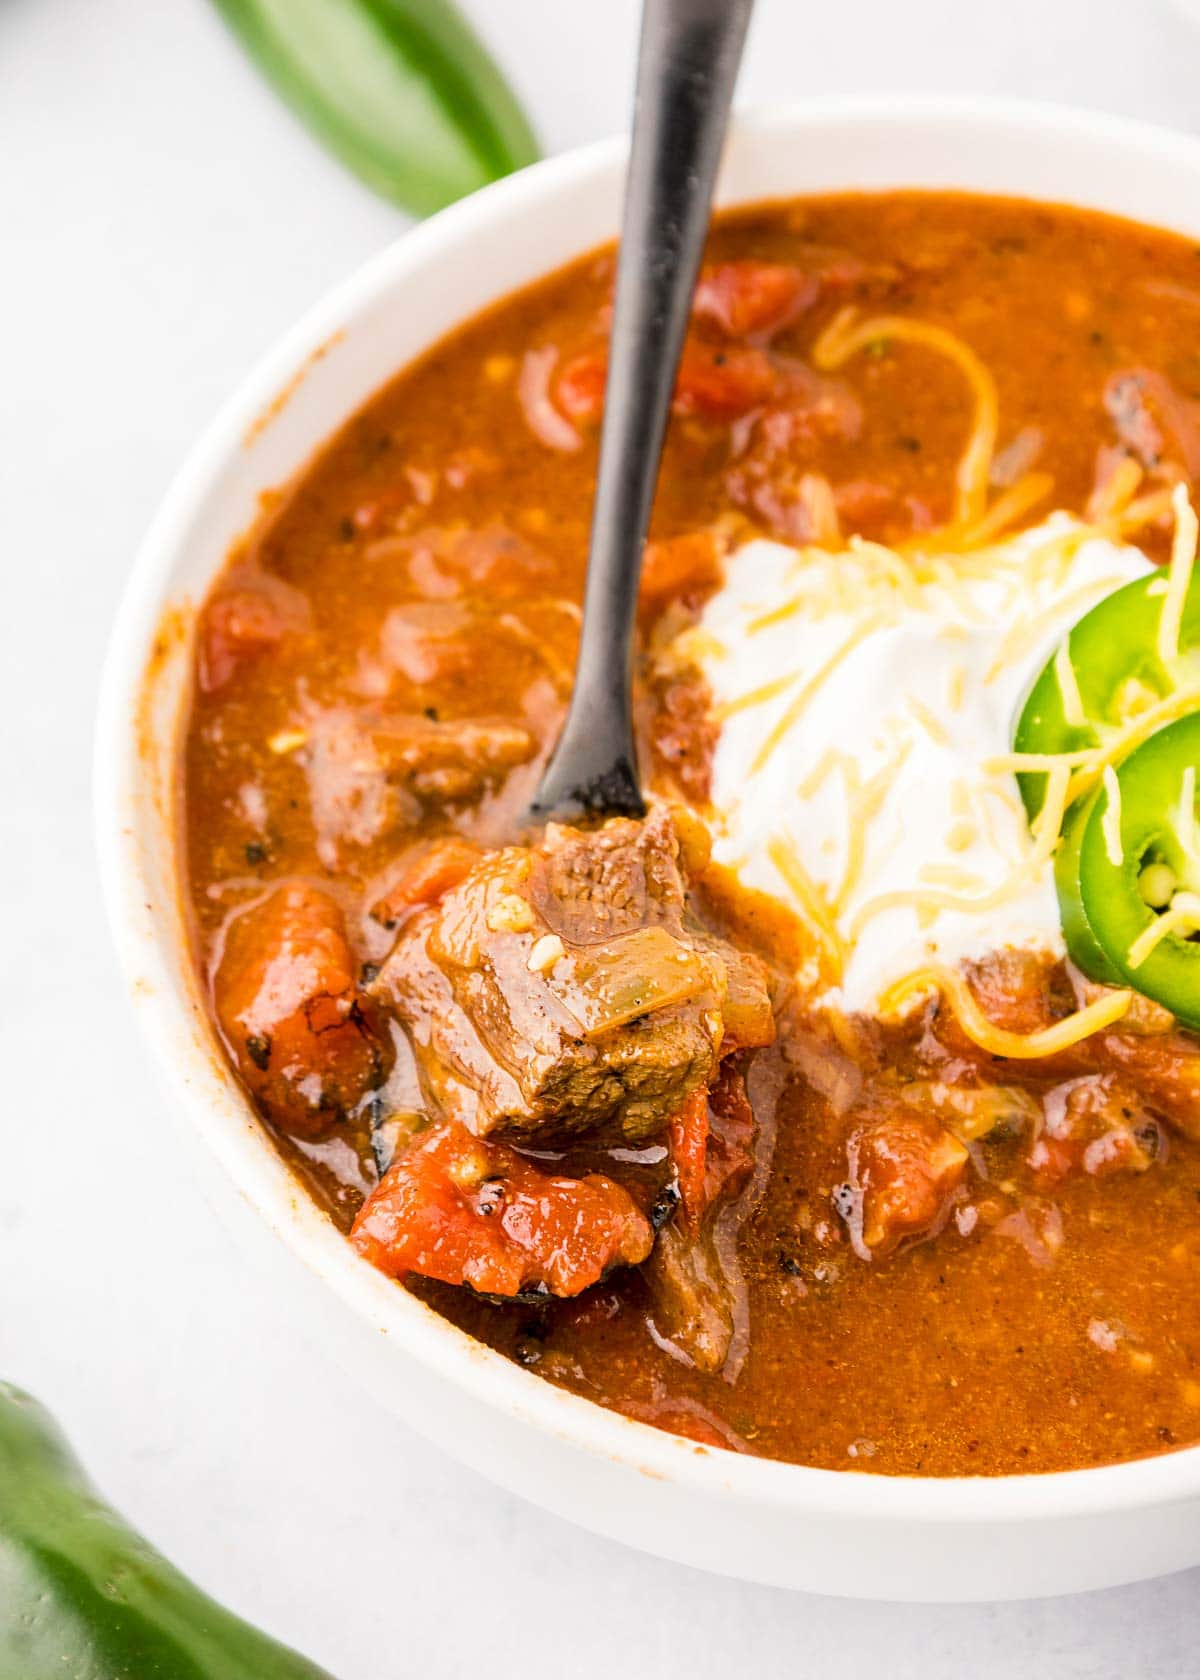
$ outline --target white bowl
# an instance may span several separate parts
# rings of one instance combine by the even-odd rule
[[[199,1001],[182,921],[174,852],[172,781],[181,704],[186,700],[194,610],[236,538],[254,518],[258,493],[287,479],[382,382],[447,330],[486,304],[616,234],[625,146],[614,140],[552,160],[489,188],[407,234],[312,311],[246,383],[199,444],[174,484],[140,552],[112,638],[99,720],[95,783],[100,851],[109,912],[139,1018],[167,1079],[172,1107],[200,1142],[215,1198],[262,1254],[283,1308],[299,1310],[388,1406],[481,1472],[566,1517],[659,1554],[727,1574],[830,1593],[909,1600],[994,1599],[1057,1593],[1124,1582],[1200,1563],[1200,1448],[1116,1466],[1037,1476],[940,1480],[832,1472],[710,1450],[633,1422],[558,1389],[480,1346],[360,1260],[289,1173],[256,1122],[216,1046]],[[1112,211],[1200,238],[1200,142],[1101,116],[985,101],[836,101],[737,117],[723,167],[722,203],[850,188],[938,187],[1020,195]]]

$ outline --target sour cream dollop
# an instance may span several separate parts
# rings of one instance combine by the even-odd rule
[[[746,883],[794,906],[795,893],[779,863],[790,855],[817,890],[847,951],[838,1000],[847,1009],[871,1011],[886,986],[929,962],[951,963],[1011,944],[1063,950],[1051,864],[1030,870],[1031,837],[1013,774],[991,762],[1010,752],[1014,721],[1034,678],[1070,627],[1105,594],[1151,569],[1141,550],[1100,537],[1063,513],[986,551],[910,557],[862,542],[836,553],[753,540],[729,556],[725,584],[709,601],[687,649],[708,679],[721,728],[713,765],[713,802],[718,814],[715,855]]]

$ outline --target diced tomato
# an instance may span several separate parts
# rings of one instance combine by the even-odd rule
[[[305,882],[289,882],[230,919],[213,985],[217,1017],[245,1082],[283,1131],[310,1136],[350,1109],[387,1073],[382,1037],[375,1032],[369,1003],[359,988],[341,911],[332,897]]]
[[[1045,1120],[1031,1146],[1027,1160],[1043,1189],[1079,1171],[1098,1178],[1144,1171],[1165,1154],[1166,1144],[1156,1119],[1143,1105],[1135,1085],[1110,1071],[1092,1072],[1059,1085],[1045,1098]]]
[[[709,1126],[708,1091],[701,1088],[692,1092],[682,1108],[672,1117],[668,1129],[669,1147],[679,1189],[681,1214],[686,1225],[695,1232],[705,1205],[705,1173]]]
[[[279,643],[289,627],[284,615],[265,592],[243,587],[217,597],[209,604],[205,614],[200,643],[199,682],[203,692],[212,692],[225,684],[243,661],[256,657]]]
[[[386,926],[392,926],[408,911],[420,905],[433,904],[463,880],[481,859],[479,848],[456,836],[446,836],[416,848],[406,856],[401,872],[371,908],[372,917]]]
[[[722,1200],[740,1191],[753,1172],[756,1123],[742,1074],[730,1059],[724,1060],[711,1091],[695,1091],[669,1124],[668,1143],[678,1182],[682,1223],[690,1235],[695,1237],[704,1214]]]
[[[644,551],[639,594],[641,607],[653,611],[673,600],[719,586],[722,580],[721,558],[716,541],[710,532],[699,531],[647,543]]]
[[[1124,1032],[1111,1032],[1103,1035],[1098,1046],[1105,1060],[1125,1073],[1150,1106],[1163,1115],[1172,1128],[1193,1141],[1200,1141],[1200,1054],[1192,1037],[1176,1032],[1143,1036]]]
[[[607,370],[607,349],[600,347],[575,357],[563,367],[556,382],[555,395],[557,405],[569,419],[577,424],[590,424],[598,420],[602,411]]]
[[[858,1248],[866,1251],[864,1257],[890,1255],[902,1243],[933,1234],[941,1225],[965,1171],[969,1153],[961,1142],[924,1115],[898,1111],[868,1123],[853,1135],[847,1149],[851,1183],[845,1187],[854,1205],[842,1211]]]
[[[707,268],[702,272],[694,297],[693,312],[699,319],[711,321],[730,337],[739,338],[776,331],[814,303],[819,290],[818,280],[793,266],[745,259]]]
[[[775,386],[775,372],[769,359],[761,349],[722,348],[690,338],[685,342],[674,400],[675,413],[717,419],[734,419],[766,400]],[[574,358],[564,366],[555,386],[555,399],[562,412],[576,424],[595,423],[602,413],[608,350],[599,348]]]
[[[722,349],[690,339],[685,343],[674,400],[675,413],[715,419],[735,419],[768,400],[776,385],[775,371],[767,355],[761,349]]]
[[[351,1240],[361,1255],[386,1274],[402,1278],[413,1272],[454,1285],[468,1285],[481,1293],[507,1297],[531,1290],[563,1297],[574,1296],[598,1282],[613,1266],[638,1264],[649,1255],[655,1237],[648,1221],[625,1190],[602,1174],[573,1179],[547,1174],[506,1145],[478,1140],[460,1124],[447,1121],[420,1138],[396,1160],[363,1205],[352,1227]]]

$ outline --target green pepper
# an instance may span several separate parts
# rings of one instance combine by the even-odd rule
[[[1086,920],[1103,952],[1127,983],[1162,1005],[1191,1027],[1200,1028],[1200,938],[1200,855],[1200,827],[1197,823],[1196,781],[1200,758],[1200,715],[1194,713],[1160,729],[1117,766],[1090,803],[1079,846],[1079,887]],[[1155,943],[1152,931],[1163,934]]]
[[[215,0],[221,11],[278,92],[336,154],[372,188],[418,215],[426,215],[539,157],[537,142],[513,92],[465,20],[448,0]]]
[[[94,1493],[58,1429],[34,1399],[11,1385],[0,1382],[0,1680],[331,1680],[327,1673],[246,1624],[199,1591]]]
[[[1186,596],[1179,637],[1179,655],[1169,671],[1158,655],[1157,638],[1167,579],[1161,570],[1118,588],[1084,616],[1068,634],[1067,651],[1082,706],[1083,723],[1068,722],[1070,708],[1062,693],[1057,655],[1047,662],[1031,689],[1015,730],[1014,750],[1020,753],[1059,755],[1096,747],[1140,713],[1187,683],[1200,680],[1200,574],[1195,575]],[[1017,779],[1031,820],[1041,808],[1047,779],[1044,772],[1022,772]]]
[[[1080,851],[1084,830],[1097,800],[1095,795],[1083,801],[1068,814],[1054,862],[1055,882],[1063,933],[1068,953],[1077,966],[1091,979],[1111,985],[1125,985],[1125,980],[1117,966],[1109,959],[1094,932],[1085,909],[1080,880]]]

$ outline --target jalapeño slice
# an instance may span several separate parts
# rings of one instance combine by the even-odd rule
[[[1168,669],[1160,659],[1157,646],[1160,619],[1167,586],[1167,573],[1160,570],[1120,587],[1103,599],[1076,624],[1067,637],[1067,657],[1078,696],[1063,696],[1058,653],[1049,660],[1035,681],[1018,720],[1013,746],[1018,753],[1061,754],[1092,748],[1151,706],[1186,684],[1200,681],[1200,573],[1193,577],[1186,596],[1179,636],[1179,656]],[[1030,820],[1039,812],[1045,795],[1046,773],[1025,771],[1017,777]]]
[[[1068,954],[1080,970],[1091,979],[1111,985],[1122,985],[1126,983],[1122,973],[1108,957],[1090,924],[1084,905],[1080,881],[1080,856],[1083,833],[1098,796],[1094,794],[1070,810],[1064,825],[1060,843],[1054,859],[1055,882],[1062,928]]]
[[[1127,983],[1175,1014],[1185,1024],[1200,1029],[1200,833],[1196,797],[1200,765],[1200,716],[1197,712],[1160,729],[1125,759],[1090,801],[1079,847],[1078,881],[1084,917],[1105,955]]]

